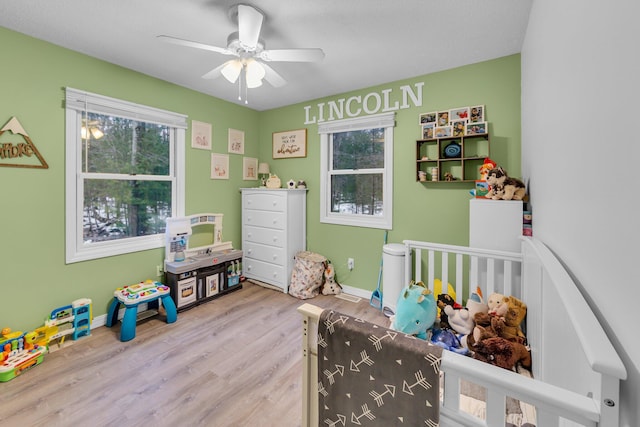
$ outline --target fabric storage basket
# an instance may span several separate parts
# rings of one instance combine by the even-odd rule
[[[323,281],[325,267],[327,259],[323,255],[308,251],[300,251],[295,256],[295,261],[291,277],[291,282],[289,288],[289,293],[294,296],[300,299],[307,299],[312,298],[318,295]]]

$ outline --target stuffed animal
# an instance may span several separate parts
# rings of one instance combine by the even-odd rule
[[[325,264],[324,277],[324,282],[321,287],[323,295],[340,294],[342,291],[342,287],[337,281],[335,277],[335,270],[331,262],[327,261]]]
[[[489,171],[493,169],[497,166],[496,162],[487,157],[487,158],[484,159],[484,162],[482,166],[480,166],[479,171],[481,176],[481,180],[486,181],[488,174]]]
[[[531,368],[531,355],[525,346],[499,337],[493,337],[483,340],[475,345],[473,355],[475,359],[483,361],[508,370],[512,370],[519,363],[526,368]]]
[[[453,330],[459,334],[466,335],[471,334],[475,326],[475,317],[477,313],[487,313],[487,305],[482,300],[481,293],[479,289],[477,292],[471,294],[465,308],[458,310],[454,310],[451,306],[447,306],[443,309],[448,317],[448,323]]]
[[[490,186],[489,193],[484,197],[496,200],[523,200],[525,196],[526,192],[524,183],[518,179],[509,177],[506,172],[502,167],[496,167],[488,172],[486,180]]]
[[[526,314],[526,304],[511,295],[507,299],[507,308],[505,316],[489,315],[489,325],[479,322],[481,316],[476,316],[476,323],[472,335],[467,336],[467,345],[474,350],[476,345],[483,340],[494,337],[500,337],[513,342],[524,344],[527,339],[520,326]]]
[[[448,350],[464,355],[468,354],[469,350],[461,345],[460,337],[450,330],[446,329],[435,329],[432,334],[430,341],[436,345]]]
[[[450,307],[452,311],[461,309],[463,307],[458,303],[454,299],[451,295],[444,293],[440,293],[437,298],[438,316],[440,320],[440,328],[451,328],[450,324],[448,320],[449,311],[445,310],[446,307]]]
[[[499,293],[495,293],[490,294],[487,303],[487,313],[494,315],[504,315],[506,312],[506,297]]]
[[[400,293],[396,306],[396,313],[391,318],[391,322],[390,329],[402,332],[408,335],[413,335],[425,340],[427,339],[427,330],[432,329],[436,318],[437,308],[434,296],[423,282],[417,282],[411,281]]]

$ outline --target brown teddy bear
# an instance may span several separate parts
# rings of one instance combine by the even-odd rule
[[[527,339],[520,326],[525,317],[527,308],[525,303],[512,296],[505,297],[506,309],[503,316],[480,313],[476,314],[475,318],[476,324],[472,334],[467,339],[467,345],[474,350],[474,346],[483,340],[493,337],[500,337],[513,342],[524,344]],[[504,312],[500,310],[499,313]]]
[[[531,355],[524,345],[498,337],[491,337],[478,342],[475,346],[473,356],[476,359],[511,371],[519,362],[525,368],[531,368]]]

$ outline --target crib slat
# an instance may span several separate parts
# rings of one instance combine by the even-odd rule
[[[495,259],[491,258],[487,258],[486,261],[487,276],[486,279],[488,291],[488,295],[495,291],[496,276]]]
[[[448,271],[449,273],[448,266],[449,254],[446,252],[441,252],[441,270],[442,292],[447,294],[448,290],[448,285],[446,284],[450,283],[448,276]]]
[[[504,425],[505,421],[506,405],[506,398],[505,394],[494,388],[487,388],[486,416],[487,426],[497,426]]]
[[[456,259],[455,263],[456,271],[456,281],[455,285],[456,289],[456,295],[458,298],[458,303],[462,304],[463,298],[464,277],[462,271],[463,266],[464,262],[464,256],[461,254],[456,254]]]
[[[435,276],[435,252],[431,250],[429,250],[428,255],[428,280],[427,285],[429,289],[433,289]]]
[[[512,262],[508,261],[503,261],[504,278],[504,282],[503,289],[504,287],[503,295],[514,295],[513,282],[513,266]]]
[[[422,279],[422,250],[417,248],[416,248],[414,252],[415,256],[415,263],[414,261],[415,268],[415,273],[414,277],[416,281],[421,281]],[[411,280],[412,275],[407,275],[407,281]],[[407,262],[406,259],[405,262]]]
[[[473,285],[482,287],[482,284],[480,280],[479,273],[478,256],[469,256],[470,262],[469,282],[473,287]],[[487,291],[488,296],[488,291],[484,288],[483,291]]]

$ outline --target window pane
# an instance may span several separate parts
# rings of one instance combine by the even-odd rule
[[[123,174],[168,175],[170,170],[170,129],[166,126],[136,121],[118,117],[89,113],[87,119],[82,121],[82,151],[83,171],[91,173],[114,173]]]
[[[164,233],[166,218],[171,216],[171,182],[145,181],[133,180],[129,181],[85,179],[84,185],[83,234],[85,243],[95,242]]]
[[[333,170],[384,168],[384,128],[375,128],[364,130],[334,133],[333,136]]]
[[[332,201],[331,212],[345,214],[358,214],[379,216],[383,215],[383,174],[356,174],[354,175],[334,175],[331,179],[331,199]]]

